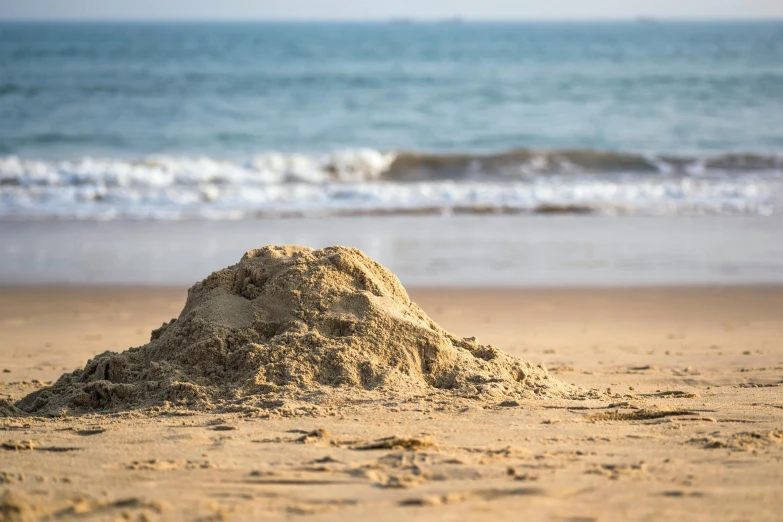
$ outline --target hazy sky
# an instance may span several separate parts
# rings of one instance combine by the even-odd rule
[[[642,15],[660,17],[695,18],[783,18],[783,0],[0,0],[0,19],[361,19],[365,18],[378,19],[406,16],[421,18],[438,18],[454,16],[488,19],[587,19],[630,18]]]

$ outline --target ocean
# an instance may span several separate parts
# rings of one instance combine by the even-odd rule
[[[474,214],[735,215],[768,216],[783,212],[783,22],[442,22],[290,23],[0,23],[0,220],[205,220],[404,214]]]

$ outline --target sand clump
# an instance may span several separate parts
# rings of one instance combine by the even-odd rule
[[[269,246],[247,252],[239,263],[216,272],[190,288],[181,315],[153,331],[148,344],[119,353],[105,352],[91,359],[84,368],[62,376],[55,384],[30,394],[15,405],[25,412],[52,415],[108,410],[137,409],[163,405],[209,410],[232,404],[262,403],[276,397],[321,398],[344,391],[378,393],[387,396],[440,392],[498,401],[504,397],[565,396],[573,389],[549,376],[544,368],[507,355],[491,345],[481,345],[473,338],[459,338],[443,330],[412,302],[396,276],[358,250],[339,246],[317,250],[296,246]]]

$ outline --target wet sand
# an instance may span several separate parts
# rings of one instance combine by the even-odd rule
[[[589,287],[783,284],[783,243],[780,239],[783,217],[723,216],[607,216],[603,215],[493,216],[465,216],[325,217],[267,220],[213,221],[0,221],[0,255],[3,259],[0,285],[190,285],[216,269],[235,263],[245,251],[269,244],[298,244],[316,248],[334,245],[348,245],[358,248],[393,272],[406,287],[473,288]]]
[[[291,414],[266,418],[238,414],[98,415],[52,419],[11,417],[0,419],[0,518],[60,516],[65,519],[200,520],[307,519],[447,520],[452,519],[519,520],[779,520],[783,507],[783,287],[685,287],[675,288],[488,290],[413,289],[410,296],[441,326],[459,335],[476,337],[535,363],[543,362],[557,378],[584,387],[611,391],[611,398],[599,401],[531,400],[520,404],[458,407],[426,399],[349,405],[322,417]],[[105,350],[120,350],[148,342],[150,330],[178,314],[186,295],[183,288],[97,287],[15,287],[0,290],[0,397],[17,399]]]

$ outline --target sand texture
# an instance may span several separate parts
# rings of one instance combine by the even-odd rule
[[[116,368],[115,385],[140,385],[134,377],[155,363],[171,365],[143,382],[187,382],[203,388],[180,404],[170,395],[142,395],[139,399],[69,405],[71,394],[99,381],[86,380],[64,395],[51,388],[49,401],[31,413],[0,418],[0,520],[400,520],[770,520],[779,520],[783,509],[783,288],[681,288],[594,290],[411,290],[412,307],[393,283],[379,278],[398,315],[413,310],[415,315],[388,329],[404,336],[411,321],[427,339],[443,339],[472,355],[466,362],[445,357],[460,376],[487,371],[486,360],[458,344],[471,335],[507,354],[498,361],[545,363],[552,382],[566,382],[577,390],[602,390],[594,395],[542,391],[514,379],[499,383],[515,390],[494,396],[471,379],[459,377],[448,387],[420,359],[392,365],[380,354],[361,350],[330,373],[307,372],[322,367],[318,361],[303,361],[288,374],[273,374],[263,360],[237,380],[205,373],[195,350],[181,360],[166,351],[165,337],[183,317],[220,317],[205,294],[238,295],[237,287],[215,275],[186,295],[183,289],[107,288],[0,288],[0,414],[18,415],[13,404],[69,372],[92,365],[88,359],[116,361],[117,355],[94,355],[138,345],[145,356]],[[317,318],[297,318],[338,350],[345,350],[340,313],[362,317],[357,308],[334,305]],[[255,308],[247,317],[231,313],[224,324],[203,327],[233,332],[264,314]],[[369,292],[350,278],[330,295]],[[388,308],[363,305],[375,319],[387,318]],[[176,315],[178,319],[149,342],[149,332]],[[363,360],[394,371],[361,373]],[[271,337],[237,346],[275,346]],[[349,390],[313,409],[331,390]],[[256,393],[267,393],[274,405],[259,404]],[[426,322],[422,310],[451,333]],[[226,400],[225,389],[240,390],[239,396]],[[285,329],[283,335],[300,335],[300,331]],[[391,384],[406,392],[388,393]]]
[[[15,405],[23,412],[62,416],[87,412],[157,407],[209,411],[241,408],[243,412],[285,408],[285,398],[328,408],[337,400],[357,401],[365,396],[349,393],[355,389],[376,391],[373,397],[388,399],[446,389],[458,396],[493,402],[503,399],[585,394],[550,377],[544,368],[510,356],[490,345],[480,345],[475,338],[459,338],[443,330],[413,303],[395,275],[354,248],[332,247],[319,250],[296,246],[270,246],[247,252],[237,264],[215,272],[189,289],[186,303],[178,317],[152,331],[150,343],[121,353],[105,352],[91,359],[83,369],[62,376],[54,385],[32,393]]]

